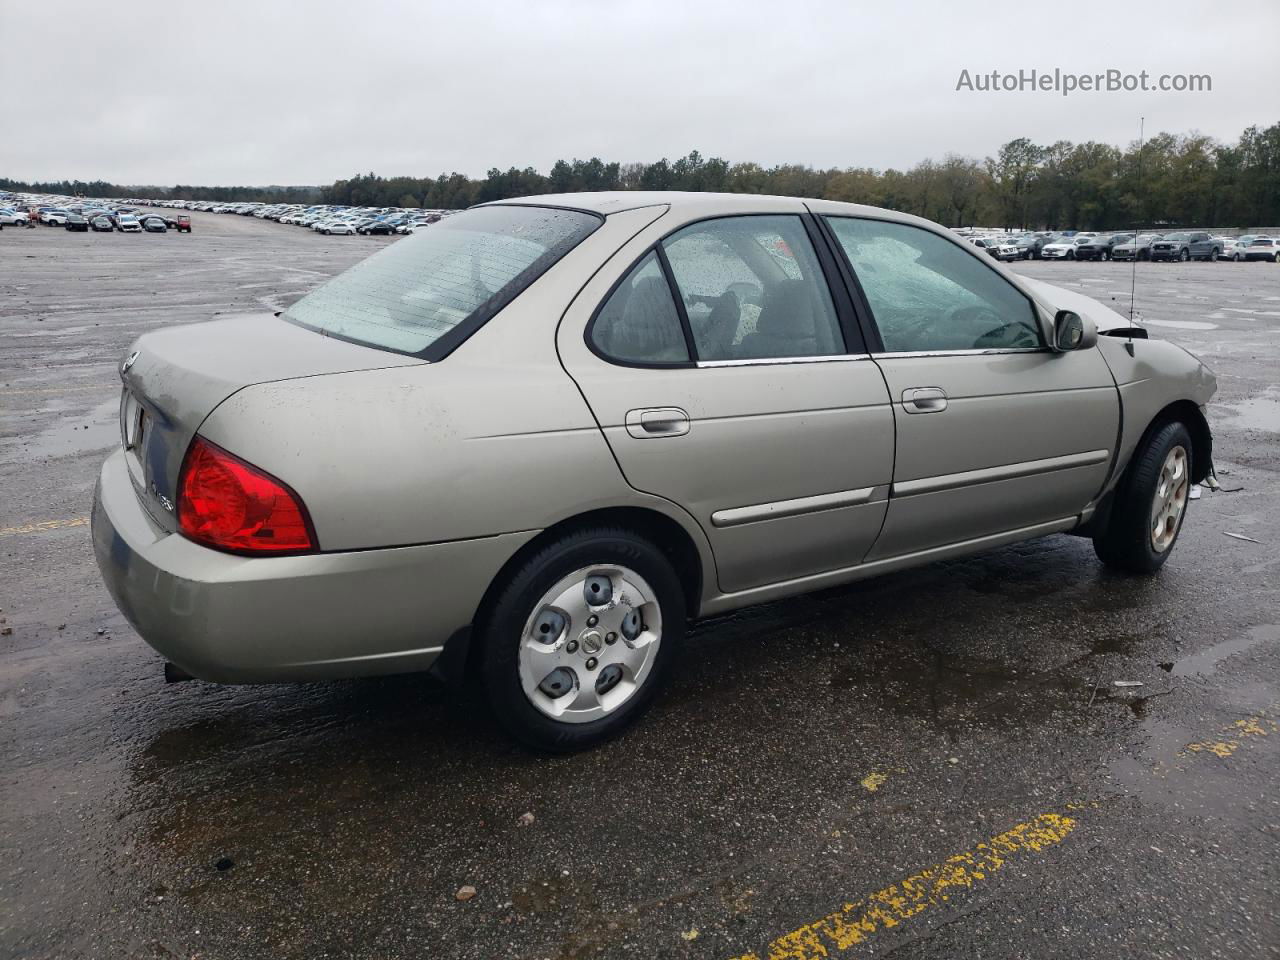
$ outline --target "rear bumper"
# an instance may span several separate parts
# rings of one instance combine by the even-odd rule
[[[121,450],[104,463],[95,492],[91,527],[96,559],[112,598],[143,639],[163,656],[195,677],[223,683],[250,683],[340,678],[425,670],[436,660],[449,636],[472,620],[485,590],[501,567],[536,531],[439,544],[286,557],[247,558],[214,551],[156,527],[138,502]]]

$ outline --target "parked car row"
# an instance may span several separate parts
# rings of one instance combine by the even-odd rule
[[[0,230],[5,226],[30,226],[34,222],[50,227],[61,227],[70,232],[165,233],[172,229],[178,232],[191,232],[190,216],[185,214],[175,216],[147,211],[138,211],[134,205],[119,205],[118,201],[59,198],[24,195],[7,195],[0,198]]]
[[[1177,231],[1166,234],[1125,232],[1105,233],[1067,231],[1060,233],[1037,232],[1014,235],[967,233],[964,239],[1002,261],[1034,259],[1104,261],[1216,261],[1220,260],[1280,262],[1280,238],[1251,234],[1235,237],[1211,235],[1208,231]]]
[[[302,226],[326,235],[389,235],[414,233],[457,211],[391,207],[364,207],[318,204],[209,203],[197,201],[141,201],[155,206],[180,208],[216,213],[235,214],[269,220],[289,225]]]

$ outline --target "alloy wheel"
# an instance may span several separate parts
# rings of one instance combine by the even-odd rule
[[[1158,553],[1164,553],[1171,545],[1176,535],[1188,500],[1189,482],[1188,457],[1185,448],[1179,445],[1170,449],[1161,468],[1151,507],[1151,541],[1153,549]]]

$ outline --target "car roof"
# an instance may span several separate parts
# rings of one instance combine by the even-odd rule
[[[479,206],[511,204],[551,206],[589,211],[605,215],[651,206],[666,205],[676,210],[693,207],[712,213],[718,209],[728,212],[740,212],[745,208],[760,212],[796,213],[808,208],[818,212],[833,212],[859,213],[879,218],[913,222],[919,218],[885,209],[863,205],[808,198],[757,194],[667,191],[606,191],[526,196],[495,201]]]

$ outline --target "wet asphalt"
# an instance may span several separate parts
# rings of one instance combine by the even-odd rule
[[[69,234],[60,229],[0,230],[0,958],[366,958],[823,957],[1280,957],[1280,267],[1268,263],[1139,265],[1136,307],[1154,334],[1181,342],[1217,371],[1220,390],[1211,414],[1222,491],[1195,500],[1174,556],[1154,579],[1105,572],[1086,541],[1063,535],[749,610],[695,627],[671,687],[646,719],[621,739],[587,754],[551,759],[515,749],[496,732],[476,696],[421,677],[255,688],[163,683],[160,661],[126,625],[98,580],[86,524],[97,466],[118,439],[116,364],[134,335],[160,325],[282,306],[389,240],[330,237],[243,217],[194,214],[192,235]],[[1128,309],[1131,271],[1122,264],[1027,263],[1016,268]]]

